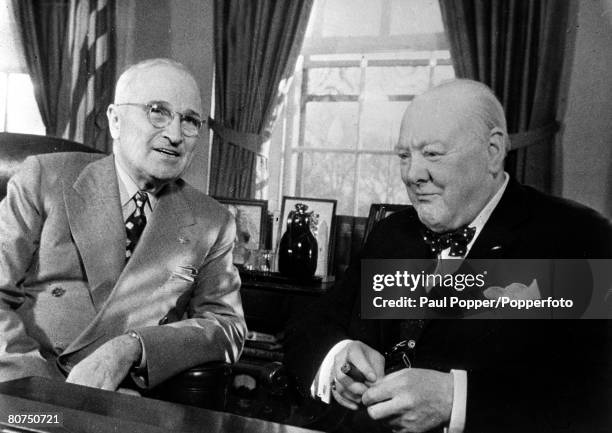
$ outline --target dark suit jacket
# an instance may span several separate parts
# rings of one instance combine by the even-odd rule
[[[0,381],[35,375],[62,379],[69,369],[105,342],[131,329],[140,332],[146,354],[149,385],[153,386],[185,369],[209,361],[235,361],[239,355],[246,331],[239,292],[240,280],[232,261],[232,249],[235,236],[235,225],[231,214],[218,203],[180,180],[165,186],[129,263],[125,264],[126,237],[113,156],[73,153],[29,157],[9,183],[7,196],[0,204]],[[186,275],[184,267],[192,267],[193,275]]]
[[[403,338],[416,339],[413,366],[444,371],[463,369],[468,371],[467,431],[554,431],[559,425],[580,430],[580,426],[612,425],[601,418],[607,416],[593,408],[588,413],[576,407],[586,402],[580,390],[589,389],[593,404],[603,407],[603,402],[609,402],[612,347],[608,321],[586,320],[429,320],[422,329],[410,320],[360,320],[360,258],[433,258],[421,235],[421,224],[414,209],[410,208],[390,216],[375,227],[363,251],[351,264],[343,281],[317,305],[289,326],[286,347],[286,364],[305,389],[309,387],[324,356],[334,344],[343,339],[361,340],[382,353]],[[612,229],[609,222],[594,211],[576,203],[546,195],[511,180],[499,203],[468,254],[468,258],[612,258]],[[597,383],[597,391],[588,384]],[[575,290],[590,290],[589,286]]]

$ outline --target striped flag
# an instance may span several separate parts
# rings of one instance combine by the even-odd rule
[[[111,140],[107,126],[106,109],[112,101],[114,88],[116,55],[115,50],[115,0],[69,0],[70,10],[68,25],[68,46],[69,54],[66,60],[70,62],[67,69],[71,71],[70,82],[65,85],[65,91],[69,96],[70,106],[70,115],[63,133],[64,138],[84,143],[89,146],[107,152],[111,150]]]

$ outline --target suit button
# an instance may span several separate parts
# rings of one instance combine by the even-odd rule
[[[53,288],[51,292],[51,295],[55,297],[60,297],[64,295],[65,293],[65,288],[64,290],[61,286],[57,286]]]
[[[411,339],[407,343],[408,348],[413,349],[416,345],[416,341]]]

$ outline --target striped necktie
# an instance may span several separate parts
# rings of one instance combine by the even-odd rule
[[[144,206],[148,201],[148,196],[146,192],[138,191],[133,197],[136,207],[133,213],[129,215],[125,223],[126,233],[126,263],[132,255],[138,241],[146,225],[146,218],[144,210]]]

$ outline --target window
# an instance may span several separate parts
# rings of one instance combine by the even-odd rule
[[[21,51],[19,36],[15,25],[13,13],[10,9],[10,0],[0,0],[0,132],[12,132],[45,135],[45,130],[35,98],[33,86],[27,71],[25,60]]]
[[[394,151],[403,112],[414,96],[443,81],[455,77],[444,32],[438,2],[433,0],[316,0],[293,82],[288,94],[287,105],[273,135],[272,143],[269,199],[273,202],[284,195],[338,199],[338,214],[366,216],[371,202],[408,203],[408,197],[399,175],[399,163]],[[281,186],[275,190],[275,181]]]

